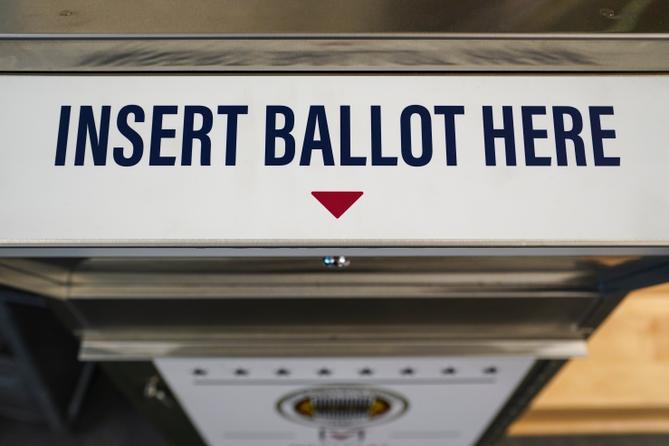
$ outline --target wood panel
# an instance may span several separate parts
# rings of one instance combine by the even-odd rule
[[[590,340],[588,357],[571,360],[535,400],[528,411],[511,427],[509,433],[515,435],[622,433],[655,432],[669,433],[669,284],[635,292],[627,297]]]

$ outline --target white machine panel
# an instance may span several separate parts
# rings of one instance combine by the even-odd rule
[[[155,364],[200,433],[209,446],[469,446],[475,443],[532,365],[534,359],[523,357],[450,357],[446,358],[301,358],[297,359],[261,358],[228,359],[212,358],[172,358],[156,359]]]
[[[171,246],[338,246],[556,245],[669,245],[669,152],[666,141],[669,75],[533,76],[507,75],[377,76],[256,75],[252,76],[20,76],[0,75],[0,246],[164,245]]]

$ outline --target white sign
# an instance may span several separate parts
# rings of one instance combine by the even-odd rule
[[[231,359],[209,358],[164,358],[156,360],[156,365],[208,446],[406,446],[471,446],[477,441],[533,363],[530,358],[494,357],[452,357],[448,358],[255,358]]]
[[[464,75],[420,76],[266,76],[44,76],[0,76],[0,246],[99,245],[109,244],[190,246],[389,245],[591,245],[596,244],[669,245],[669,148],[666,141],[669,97],[669,76],[468,76]]]

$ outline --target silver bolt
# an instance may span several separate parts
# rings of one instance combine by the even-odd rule
[[[343,256],[325,256],[323,259],[323,265],[327,267],[334,267],[341,268],[349,266],[350,260]]]

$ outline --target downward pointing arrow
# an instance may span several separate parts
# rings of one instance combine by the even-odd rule
[[[364,193],[360,191],[312,191],[311,194],[337,219],[347,211]]]

